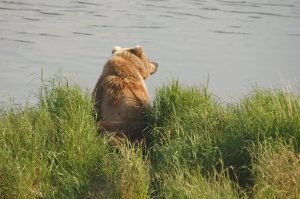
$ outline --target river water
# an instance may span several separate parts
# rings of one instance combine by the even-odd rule
[[[300,0],[294,0],[118,0],[53,0],[49,1],[37,0],[0,0],[0,102],[5,102],[10,97],[15,97],[17,101],[23,102],[26,96],[30,96],[40,85],[41,68],[46,77],[56,73],[60,70],[65,76],[70,76],[78,81],[85,87],[92,89],[102,71],[102,66],[110,56],[111,50],[115,46],[129,47],[142,44],[148,56],[159,63],[159,71],[146,81],[152,98],[155,89],[170,81],[174,77],[178,77],[180,81],[188,85],[200,85],[209,80],[210,90],[226,101],[237,98],[248,92],[253,84],[263,87],[279,87],[284,84],[292,84],[297,86],[300,76]]]

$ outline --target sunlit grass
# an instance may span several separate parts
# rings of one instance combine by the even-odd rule
[[[132,143],[126,139],[112,143],[113,137],[99,134],[94,119],[93,101],[90,92],[62,77],[56,77],[51,80],[43,83],[38,96],[38,104],[19,107],[11,104],[1,108],[0,123],[0,198],[152,198],[299,198],[300,168],[300,96],[286,90],[256,89],[239,101],[231,104],[224,104],[211,93],[206,85],[199,87],[184,87],[177,80],[158,89],[152,104],[152,108],[146,119],[148,124],[146,138],[142,143]]]
[[[227,176],[232,182],[232,190],[228,194],[238,192],[240,197],[249,197],[253,195],[253,188],[258,189],[255,183],[259,182],[259,173],[253,171],[257,166],[257,162],[253,162],[253,153],[250,152],[253,146],[258,147],[265,142],[280,140],[293,140],[293,154],[299,153],[300,135],[300,96],[286,90],[256,89],[237,103],[229,104],[222,104],[214,98],[205,85],[201,88],[187,88],[180,85],[177,80],[172,83],[158,90],[153,103],[152,111],[149,117],[148,152],[154,172],[153,176],[152,189],[157,190],[157,195],[166,191],[170,192],[170,187],[164,185],[171,183],[169,176],[173,176],[183,168],[190,172],[199,172],[195,176],[204,176],[210,182],[211,176],[216,176],[216,171],[220,173],[227,171]],[[177,185],[178,190],[172,189],[174,192],[183,193],[181,190],[185,185]],[[227,178],[224,180],[214,182],[221,183],[226,182]],[[285,151],[284,145],[280,145],[282,151]],[[197,180],[193,186],[200,186]],[[293,184],[288,184],[287,187],[293,187]],[[186,183],[191,184],[188,178]],[[291,172],[295,171],[294,167]],[[204,193],[203,198],[206,198]]]

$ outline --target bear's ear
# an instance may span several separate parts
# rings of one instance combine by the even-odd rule
[[[113,54],[118,51],[122,50],[122,48],[118,46],[117,46],[113,48],[112,53]]]
[[[135,48],[131,48],[130,51],[132,53],[138,56],[138,57],[142,57],[141,56],[143,52],[143,50],[142,46],[136,46]]]

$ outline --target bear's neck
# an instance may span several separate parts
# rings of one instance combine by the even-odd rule
[[[112,75],[115,75],[121,77],[135,79],[139,79],[143,76],[140,73],[140,68],[141,70],[144,66],[140,59],[135,56],[129,56],[131,57],[116,55],[110,60],[110,69],[112,73]]]

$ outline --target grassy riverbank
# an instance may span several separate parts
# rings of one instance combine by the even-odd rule
[[[158,89],[150,113],[147,118],[148,126],[145,145],[137,146],[125,141],[116,148],[110,145],[112,137],[99,136],[95,127],[91,96],[88,92],[62,78],[57,78],[44,84],[39,94],[39,102],[35,105],[26,105],[22,107],[9,106],[1,108],[0,124],[0,198],[170,198],[300,198],[300,96],[284,90],[268,90],[255,89],[238,102],[227,105],[220,103],[209,91],[207,87],[199,88],[183,87],[176,81]]]

